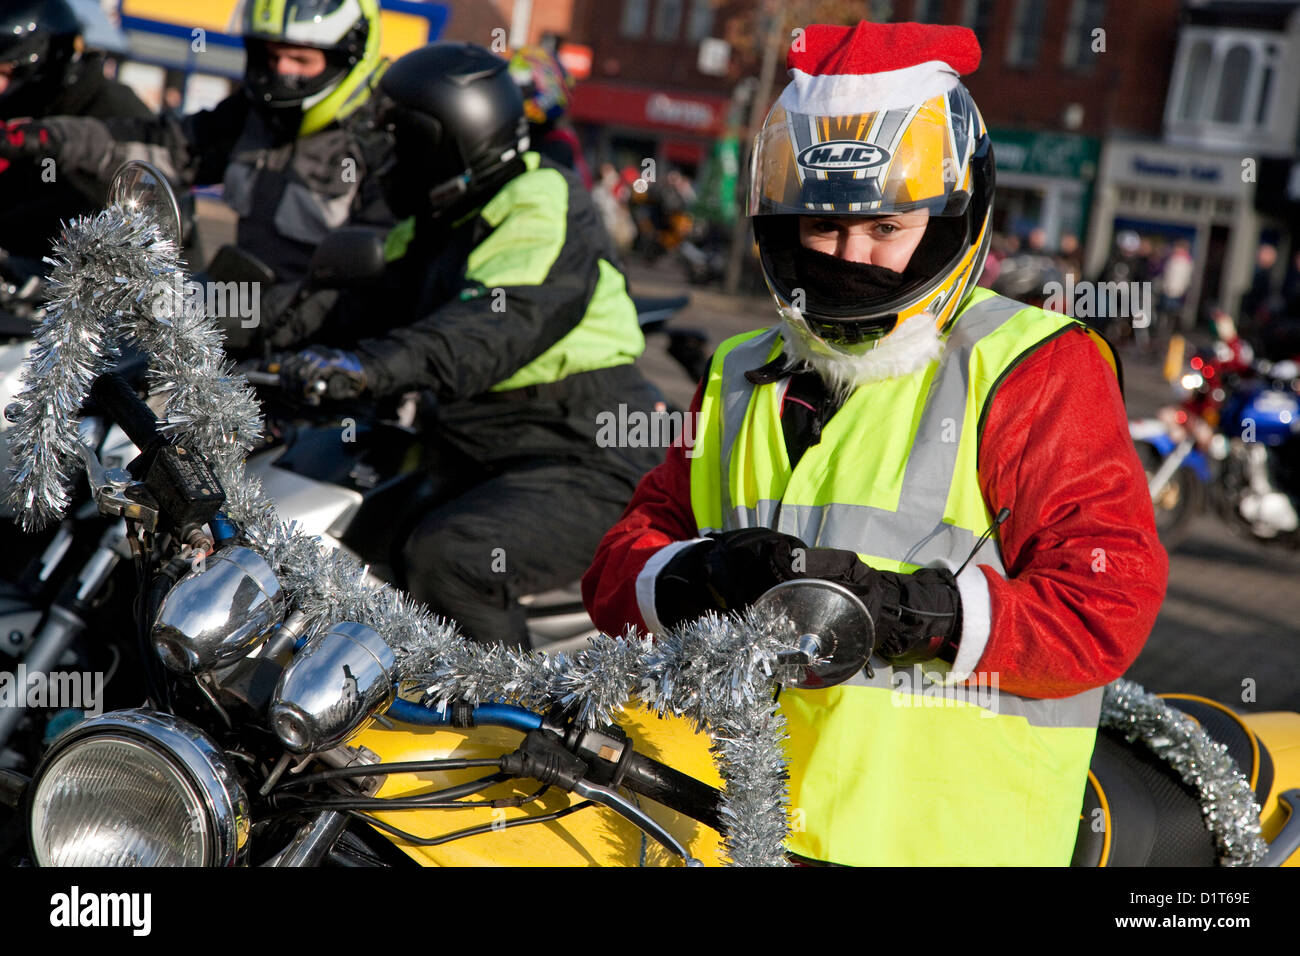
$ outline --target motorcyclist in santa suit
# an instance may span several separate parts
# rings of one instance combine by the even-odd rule
[[[442,42],[411,52],[394,63],[380,83],[380,121],[395,137],[394,161],[379,174],[389,203],[397,215],[412,218],[388,236],[389,269],[378,291],[342,295],[320,324],[313,318],[296,329],[312,345],[280,358],[281,373],[298,389],[328,381],[331,393],[384,398],[422,389],[436,397],[436,408],[421,422],[438,478],[453,491],[414,527],[401,556],[409,591],[478,640],[526,644],[525,616],[517,598],[574,582],[589,562],[601,533],[622,512],[638,480],[663,454],[655,447],[622,447],[601,438],[601,414],[651,413],[658,397],[632,364],[645,348],[636,313],[596,210],[575,174],[529,151],[523,104],[505,61],[474,45]],[[278,337],[299,318],[293,315],[276,333]]]
[[[243,86],[209,111],[145,119],[107,120],[53,116],[28,124],[27,136],[17,145],[0,143],[0,155],[31,161],[53,156],[59,168],[106,183],[124,160],[144,158],[183,186],[223,183],[223,200],[238,213],[237,244],[273,269],[280,283],[303,277],[313,250],[325,234],[349,221],[387,227],[393,219],[371,174],[392,147],[390,139],[374,128],[369,110],[370,93],[384,65],[380,53],[380,14],[377,0],[246,0],[240,14],[247,59]]]
[[[151,112],[127,86],[105,77],[103,54],[86,51],[80,22],[66,0],[11,0],[0,9],[0,119],[6,123],[0,150],[20,148],[26,137],[20,126],[10,130],[7,123],[17,119],[65,114],[102,119],[117,118],[150,119]],[[106,185],[97,178],[41,164],[15,163],[0,157],[0,248],[10,255],[31,260],[21,271],[39,271],[40,258],[49,254],[51,238],[57,234],[63,221],[101,209],[106,197]]]
[[[655,633],[711,611],[740,611],[777,583],[804,577],[834,580],[859,596],[874,620],[875,664],[831,689],[781,689],[779,702],[788,730],[790,804],[803,819],[787,846],[802,858],[840,864],[1066,865],[1075,842],[1104,685],[1122,673],[1143,646],[1164,595],[1168,561],[1155,533],[1151,501],[1129,433],[1112,350],[1081,322],[974,288],[988,247],[994,180],[992,141],[960,75],[975,70],[981,54],[973,33],[960,27],[863,23],[855,27],[810,25],[789,53],[790,83],[770,112],[755,145],[750,203],[763,271],[781,318],[773,328],[732,338],[720,346],[692,406],[699,416],[690,453],[678,446],[644,479],[624,516],[606,535],[582,584],[594,623],[610,634],[632,625]]]

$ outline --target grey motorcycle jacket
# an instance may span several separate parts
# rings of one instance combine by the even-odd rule
[[[60,117],[45,121],[58,135],[57,162],[107,180],[122,162],[137,158],[151,162],[182,187],[223,183],[223,199],[239,214],[236,243],[275,270],[277,281],[293,281],[304,277],[312,250],[327,233],[348,222],[388,227],[393,221],[373,173],[391,149],[391,138],[373,127],[371,101],[346,117],[302,138],[286,127],[296,126],[299,114],[292,110],[283,116],[255,107],[239,90],[212,109],[184,116],[168,113],[146,120]]]

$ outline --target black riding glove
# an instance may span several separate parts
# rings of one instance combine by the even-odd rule
[[[20,120],[8,122],[0,121],[0,159],[11,161],[33,163],[57,155],[62,142],[61,136],[55,127],[37,120]]]
[[[774,585],[804,575],[796,570],[798,550],[810,551],[799,538],[762,528],[716,533],[673,556],[656,577],[656,612],[665,627],[698,618],[708,611],[736,611],[748,606]]]
[[[946,569],[922,568],[910,574],[876,570],[861,561],[855,553],[844,549],[808,549],[804,560],[805,576],[832,581],[846,586],[861,598],[872,616],[875,625],[876,653],[893,665],[905,666],[938,658],[951,663],[955,658],[962,623],[960,597],[953,574]]]
[[[287,390],[293,393],[299,393],[310,401],[317,401],[324,396],[333,399],[348,399],[358,397],[367,387],[367,378],[359,356],[352,352],[320,346],[313,346],[294,354],[279,356],[272,360],[272,366],[277,367]]]

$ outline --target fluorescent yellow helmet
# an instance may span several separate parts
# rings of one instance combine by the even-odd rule
[[[355,111],[369,97],[371,79],[380,65],[380,12],[377,0],[245,0],[239,16],[247,54],[245,88],[255,103],[273,109],[301,108],[303,115],[298,135],[306,136]],[[265,44],[276,43],[320,49],[326,53],[326,69],[318,76],[310,78],[283,76],[270,69]]]

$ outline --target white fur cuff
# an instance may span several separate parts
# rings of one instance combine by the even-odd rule
[[[962,609],[962,626],[956,658],[947,677],[946,683],[964,682],[977,667],[987,645],[991,630],[991,598],[986,577],[978,566],[970,566],[968,571],[956,578]]]
[[[635,591],[639,610],[642,618],[651,633],[663,632],[664,628],[657,615],[655,604],[655,581],[659,573],[675,555],[684,549],[707,539],[703,538],[696,538],[672,543],[656,551],[638,575],[635,584]]]

